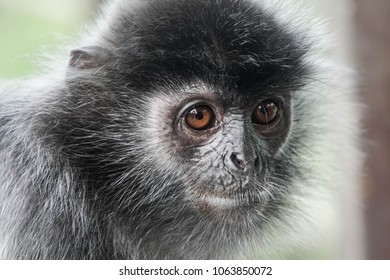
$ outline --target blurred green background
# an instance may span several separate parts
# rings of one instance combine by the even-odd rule
[[[1,46],[0,59],[0,78],[12,78],[31,73],[35,71],[37,67],[35,63],[41,53],[46,51],[55,52],[55,46],[65,42],[67,38],[75,34],[82,24],[92,17],[98,2],[91,0],[85,0],[81,1],[73,0],[0,0],[0,42]]]

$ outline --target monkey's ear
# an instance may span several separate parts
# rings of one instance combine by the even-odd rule
[[[112,52],[102,47],[96,46],[88,46],[72,50],[70,53],[69,67],[73,68],[84,69],[92,69],[101,67],[108,63],[112,60],[113,56]]]

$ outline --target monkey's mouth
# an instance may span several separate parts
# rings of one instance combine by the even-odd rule
[[[209,208],[225,210],[234,208],[239,207],[241,203],[240,200],[234,197],[220,196],[215,195],[217,194],[203,194],[198,197],[197,202],[197,203],[202,204],[206,207]]]
[[[253,207],[259,205],[260,201],[255,196],[251,195],[249,191],[245,192],[244,191],[230,192],[222,192],[202,191],[198,191],[197,193],[192,195],[192,200],[196,206],[204,210],[213,211],[223,211],[234,210]]]

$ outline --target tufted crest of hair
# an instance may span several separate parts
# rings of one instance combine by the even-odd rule
[[[336,167],[343,154],[353,152],[356,122],[351,97],[335,78],[340,76],[327,59],[324,47],[328,38],[321,25],[310,20],[301,10],[297,14],[287,1],[257,0],[153,0],[132,1],[118,0],[108,2],[94,26],[84,33],[69,53],[68,63],[56,63],[56,70],[28,81],[11,83],[0,87],[0,259],[204,259],[252,257],[266,254],[272,247],[274,238],[294,236],[304,222],[311,221],[307,211],[311,197],[325,188],[337,188],[341,172]],[[291,116],[288,134],[278,140],[277,150],[263,148],[260,178],[253,182],[255,190],[246,193],[248,200],[254,199],[260,203],[259,208],[221,211],[198,208],[190,202],[200,185],[222,179],[209,170],[220,170],[217,164],[198,157],[192,146],[184,148],[171,133],[174,117],[169,113],[192,92],[211,94],[229,105],[239,100],[242,104],[260,96],[276,93],[287,100]],[[222,157],[217,146],[209,148]]]

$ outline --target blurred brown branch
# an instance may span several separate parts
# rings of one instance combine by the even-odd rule
[[[366,170],[367,174],[366,187],[366,210],[367,258],[372,259],[390,259],[390,29],[390,1],[386,0],[371,1],[361,0],[356,0],[356,25],[357,45],[362,76],[362,97],[367,107],[364,125],[368,142],[366,146],[367,158]]]

